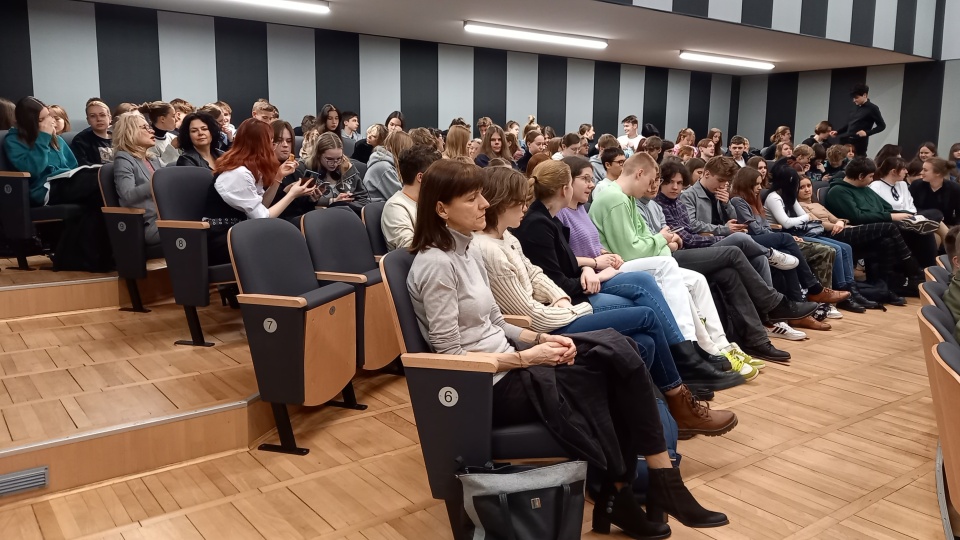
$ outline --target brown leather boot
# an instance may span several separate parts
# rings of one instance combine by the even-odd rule
[[[833,327],[829,323],[816,320],[813,316],[808,316],[803,318],[789,321],[788,323],[791,327],[824,331],[829,330]]]
[[[808,300],[811,302],[834,304],[847,299],[852,295],[849,291],[842,291],[834,290],[823,286],[823,290],[819,293],[814,295],[808,295]]]
[[[672,395],[665,395],[668,407],[678,426],[678,439],[687,440],[698,434],[709,436],[718,436],[727,433],[737,425],[738,419],[733,412],[724,410],[712,411],[707,403],[701,401],[693,396],[686,385],[681,385],[678,392]]]

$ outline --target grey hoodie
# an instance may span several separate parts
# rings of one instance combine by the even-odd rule
[[[402,186],[392,153],[383,146],[378,146],[368,161],[368,167],[363,182],[371,202],[386,201],[395,193],[401,190]]]
[[[593,169],[593,173],[594,181],[595,185],[606,178],[605,168],[601,160],[599,155],[594,155],[589,158],[589,161]]]

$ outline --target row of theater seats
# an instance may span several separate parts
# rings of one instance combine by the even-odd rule
[[[954,330],[957,322],[942,299],[949,285],[952,271],[949,260],[944,254],[937,258],[937,266],[925,269],[927,281],[920,285],[920,295],[923,306],[918,314],[921,338],[940,441],[937,470],[938,482],[938,494],[946,537],[953,537],[948,516],[955,515],[960,508],[960,499],[955,494],[954,501],[947,500],[950,485],[955,493],[960,483],[960,418],[956,414],[960,407],[960,345],[955,338]],[[948,510],[948,505],[952,507],[953,513]]]

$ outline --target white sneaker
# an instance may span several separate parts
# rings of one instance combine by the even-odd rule
[[[915,215],[900,222],[904,229],[916,232],[920,234],[928,234],[935,231],[939,228],[940,223],[936,221],[932,221],[921,215]]]
[[[826,315],[826,318],[831,319],[839,319],[843,318],[842,313],[837,309],[835,305],[830,305],[829,310]]]
[[[798,341],[806,339],[807,335],[803,332],[790,327],[786,322],[777,322],[771,327],[766,327],[768,337],[784,339],[794,341]]]
[[[790,270],[796,268],[799,264],[799,260],[794,256],[771,248],[768,256],[768,260],[771,267],[780,270]]]

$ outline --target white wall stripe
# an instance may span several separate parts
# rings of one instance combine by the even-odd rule
[[[804,72],[799,73],[796,116],[793,126],[795,141],[800,141],[813,134],[814,127],[820,121],[828,119],[831,79],[831,74],[829,70]]]
[[[876,8],[874,24],[873,43],[873,47],[892,50],[894,48],[897,12],[897,0],[876,0]]]
[[[400,43],[398,39],[359,35],[360,89],[361,118],[366,118],[368,122],[386,118],[392,111],[400,109],[401,84],[400,79]]]
[[[953,31],[953,24],[960,19],[960,0],[946,0],[945,11],[943,19],[945,27],[943,35],[941,59],[945,60],[960,59],[960,32]]]
[[[673,0],[633,0],[633,6],[643,7],[665,11],[672,11],[673,7]]]
[[[951,145],[960,141],[960,100],[954,99],[948,99],[945,92],[941,107],[941,117],[939,139],[940,155],[946,156]],[[960,88],[960,60],[945,61],[944,89],[951,89]]]
[[[732,76],[728,75],[713,74],[711,78],[711,87],[709,117],[709,128],[718,128],[725,134],[724,139],[725,144],[731,135],[728,131],[730,116],[730,109],[732,86]],[[705,134],[698,134],[698,137],[705,137]]]
[[[623,64],[621,67],[619,100],[619,109],[618,120],[630,115],[634,115],[638,117],[641,127],[643,123],[642,118],[644,99],[645,68],[641,66]],[[617,133],[618,136],[623,133]]]
[[[521,127],[526,124],[527,115],[537,115],[538,83],[538,55],[534,54],[514,52],[507,52],[507,92],[506,109],[507,119],[512,119],[520,123]]]
[[[738,134],[747,137],[753,145],[759,148],[765,146],[764,128],[765,124],[768,76],[749,76],[741,78],[738,124]],[[725,143],[729,140],[730,135],[725,138]]]
[[[84,127],[83,113],[86,99],[100,94],[98,58],[94,4],[61,0],[31,0],[28,5],[30,42],[34,95],[47,104],[58,104],[75,117],[74,124],[80,128]]]
[[[795,0],[773,0],[772,29],[792,33],[799,33],[801,20],[802,2]]]
[[[594,78],[595,64],[593,60],[568,59],[567,69],[565,131],[577,133],[581,123],[593,123]]]
[[[267,24],[267,31],[269,99],[282,113],[283,118],[296,125],[305,114],[318,114],[316,90],[316,65],[313,29]],[[326,76],[337,77],[333,72]],[[291,74],[296,74],[295,78],[291,79]]]
[[[898,142],[900,127],[901,105],[903,100],[904,80],[904,64],[899,64],[883,66],[873,66],[868,68],[866,82],[870,89],[870,99],[879,106],[887,127],[884,131],[869,138],[868,155],[874,155],[885,144]]]
[[[933,57],[933,45],[936,20],[936,0],[917,0],[917,6],[916,19],[914,35],[913,54],[921,56]],[[946,30],[952,34],[956,33],[952,27]],[[945,34],[943,40],[947,39]]]
[[[474,86],[474,57],[473,48],[468,47],[440,44],[438,48],[438,121],[441,129],[445,129],[453,118],[462,117],[472,126]]]
[[[827,19],[826,38],[839,41],[850,42],[853,13],[853,0],[829,0],[827,7]]]
[[[218,100],[218,91],[216,71],[216,49],[214,23],[213,17],[158,11],[158,32],[161,88],[162,100],[169,101],[176,98],[183,98],[197,107]]]
[[[664,133],[664,137],[672,139],[682,129],[688,127],[688,119],[690,96],[691,75],[690,71],[670,69],[668,73],[668,86]]]
[[[708,7],[708,18],[726,21],[740,24],[742,15],[742,0],[714,0],[709,2]]]

